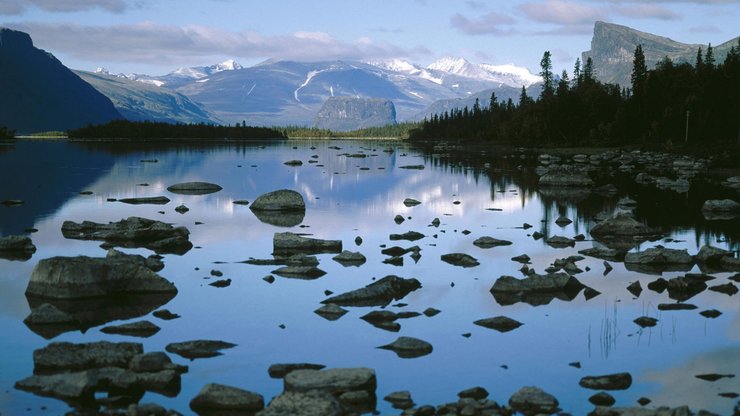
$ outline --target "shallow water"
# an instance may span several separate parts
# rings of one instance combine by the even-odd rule
[[[206,383],[215,382],[252,390],[270,398],[282,391],[282,381],[269,378],[266,368],[277,362],[317,362],[332,367],[371,367],[378,373],[378,411],[398,414],[381,398],[392,391],[409,390],[416,404],[438,404],[456,400],[456,392],[480,384],[501,404],[522,386],[535,385],[559,398],[562,410],[581,415],[594,408],[587,399],[596,392],[578,387],[580,377],[629,371],[634,379],[631,389],[612,393],[620,406],[634,406],[639,397],[650,397],[652,406],[685,404],[728,415],[737,399],[722,398],[717,393],[740,392],[740,377],[708,382],[693,377],[701,373],[737,373],[740,365],[740,305],[737,297],[706,290],[690,300],[698,310],[658,312],[656,305],[673,301],[645,287],[658,276],[627,271],[621,262],[605,278],[603,260],[588,258],[580,262],[578,280],[602,293],[587,301],[582,292],[570,303],[556,299],[545,305],[499,305],[488,290],[500,275],[521,276],[520,265],[509,258],[526,253],[539,273],[555,260],[592,246],[589,240],[558,250],[530,237],[534,231],[571,237],[588,231],[593,213],[614,208],[618,197],[591,196],[579,202],[564,202],[539,193],[532,185],[533,176],[516,170],[518,162],[492,153],[476,160],[454,160],[445,154],[427,155],[403,142],[349,141],[289,141],[268,143],[165,147],[20,141],[0,148],[0,199],[23,199],[25,205],[0,208],[0,235],[21,234],[26,227],[39,229],[31,236],[38,250],[29,261],[0,261],[0,414],[42,413],[58,415],[69,408],[64,403],[13,389],[14,382],[33,374],[32,352],[52,342],[34,333],[22,321],[31,311],[23,293],[35,263],[51,256],[105,256],[97,241],[66,240],[59,231],[64,220],[116,221],[134,215],[187,226],[195,248],[183,255],[164,255],[165,268],[159,274],[175,283],[180,293],[163,307],[183,316],[168,322],[146,315],[118,323],[149,319],[163,330],[145,339],[102,334],[99,327],[57,335],[52,341],[88,342],[101,340],[143,342],[145,351],[163,351],[167,343],[195,339],[219,339],[239,344],[219,357],[189,361],[174,355],[173,360],[191,368],[182,378],[182,391],[175,399],[148,392],[141,402],[155,402],[188,414],[188,403]],[[423,287],[401,300],[409,305],[389,309],[421,312],[430,306],[442,311],[439,315],[401,320],[398,334],[376,328],[358,318],[374,308],[353,308],[338,321],[328,321],[313,312],[326,297],[324,290],[340,293],[364,286],[388,274],[420,279]],[[318,238],[343,240],[344,249],[363,252],[368,262],[359,267],[343,267],[327,254],[318,255],[325,276],[312,281],[279,278],[271,285],[261,279],[277,267],[238,263],[249,258],[271,258],[273,233],[287,231],[310,233]],[[655,192],[635,191],[629,194],[640,202],[639,217],[667,229],[671,241],[642,242],[635,251],[661,244],[695,253],[706,243],[723,248],[738,249],[737,220],[714,223],[693,222],[697,212],[675,213],[696,206],[685,196],[666,196],[673,209],[658,205]],[[263,223],[247,207],[231,203],[285,187],[300,192],[307,202],[306,216],[300,226],[285,228]],[[433,353],[407,360],[378,347],[400,336],[414,336],[434,344]],[[224,190],[210,195],[180,195],[167,192],[167,186],[184,181],[206,181],[220,184]],[[418,264],[407,256],[402,267],[381,263],[387,257],[379,253],[382,245],[421,246]],[[504,334],[474,325],[472,321],[502,314],[525,324]],[[480,266],[464,269],[440,261],[441,254],[463,252],[478,258]],[[172,200],[166,205],[129,205],[105,199],[164,195]],[[482,250],[471,243],[483,235],[513,241],[513,245]],[[427,235],[417,242],[390,241],[388,235],[414,230]],[[207,285],[212,268],[233,280],[229,287],[217,288]],[[642,329],[631,321],[643,315],[659,318],[657,327]],[[645,289],[637,299],[626,290],[627,284],[639,280]],[[697,312],[714,308],[724,313],[716,319],[706,319]],[[730,273],[718,273],[710,285],[727,283]],[[553,221],[564,214],[574,222],[562,228]],[[410,209],[402,203],[409,196],[423,203]],[[283,161],[302,159],[303,167],[284,166]],[[191,210],[183,215],[173,210],[182,203]],[[127,253],[152,254],[147,249],[123,249]],[[424,170],[400,169],[406,165],[426,165]],[[398,213],[408,219],[398,226],[393,220]],[[348,158],[345,154],[366,153],[366,158]],[[429,225],[435,217],[442,221],[438,229]],[[666,280],[686,272],[665,272]],[[580,370],[567,364],[580,361]]]

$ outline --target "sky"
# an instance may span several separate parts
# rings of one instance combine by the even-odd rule
[[[687,43],[718,44],[740,35],[740,0],[328,0],[0,0],[0,26],[29,32],[36,46],[52,53],[68,67],[86,70],[104,67],[115,73],[165,74],[179,67],[208,65],[232,58],[247,67],[267,59],[318,60],[377,60],[398,58],[425,65],[445,56],[462,57],[473,62],[524,66],[536,74],[543,51],[551,51],[556,72],[571,68],[581,52],[589,50],[594,22],[598,20],[619,24]]]

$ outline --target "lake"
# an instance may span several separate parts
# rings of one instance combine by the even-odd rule
[[[597,391],[579,387],[582,376],[629,372],[634,380],[629,389],[610,392],[619,406],[636,406],[642,396],[653,401],[647,407],[683,405],[729,415],[737,400],[718,393],[740,393],[740,377],[706,381],[695,375],[737,373],[740,368],[740,305],[738,297],[706,290],[689,299],[697,310],[659,311],[658,304],[674,302],[666,294],[648,290],[647,285],[660,276],[628,270],[622,262],[610,261],[613,270],[604,276],[604,260],[589,257],[577,262],[577,279],[600,294],[548,301],[536,306],[523,302],[499,302],[489,291],[500,275],[523,277],[521,264],[510,259],[523,253],[531,257],[529,267],[540,273],[552,263],[595,245],[588,233],[598,212],[613,212],[620,197],[629,196],[639,202],[635,217],[665,231],[663,238],[638,244],[631,251],[642,251],[660,244],[696,254],[704,244],[737,251],[740,246],[740,221],[704,221],[698,208],[714,189],[697,187],[683,194],[618,182],[619,194],[562,198],[538,191],[536,174],[520,165],[531,165],[536,156],[507,150],[456,154],[448,149],[421,150],[404,141],[297,140],[203,145],[148,145],[23,140],[0,146],[0,200],[21,199],[22,206],[0,206],[0,236],[29,233],[38,250],[27,261],[0,259],[0,414],[60,414],[70,409],[64,402],[16,390],[13,383],[33,374],[33,351],[55,342],[142,341],[145,351],[163,351],[170,342],[204,339],[224,340],[238,345],[216,357],[189,361],[171,353],[174,362],[190,366],[176,398],[148,392],[140,402],[155,402],[189,415],[188,403],[206,383],[220,383],[261,393],[267,401],[282,391],[282,380],[269,378],[267,368],[274,363],[310,362],[331,367],[369,367],[377,372],[377,410],[384,414],[400,413],[381,398],[394,391],[409,390],[415,403],[436,405],[457,400],[457,392],[477,385],[489,390],[491,399],[503,404],[522,386],[537,386],[556,397],[564,411],[583,415],[594,408],[587,399]],[[104,334],[102,322],[84,331],[72,330],[44,338],[22,323],[31,311],[24,292],[37,261],[54,256],[106,256],[99,241],[66,240],[60,231],[63,221],[115,222],[133,215],[188,227],[194,248],[182,255],[166,254],[160,275],[174,283],[179,293],[164,305],[142,309],[141,316],[112,321],[117,324],[147,319],[162,329],[147,339]],[[336,294],[363,287],[387,275],[418,279],[423,286],[385,308],[396,312],[438,309],[442,313],[399,320],[400,332],[379,329],[358,318],[379,307],[346,307],[350,312],[333,322],[313,312],[330,291]],[[271,284],[262,279],[278,267],[243,264],[243,260],[272,258],[274,233],[289,231],[342,242],[345,250],[360,251],[368,261],[359,267],[344,267],[328,254],[317,255],[325,275],[312,281],[279,277]],[[260,221],[247,206],[232,203],[283,188],[299,191],[306,203],[306,214],[298,226],[282,227]],[[415,337],[433,344],[433,353],[407,360],[379,347],[401,336]],[[166,187],[191,180],[218,183],[224,190],[204,196],[169,193]],[[402,267],[385,263],[381,249],[394,246],[421,248],[418,262],[405,255]],[[507,333],[474,325],[474,320],[504,315],[524,324]],[[586,236],[573,247],[555,248],[531,236],[536,231],[548,236]],[[108,198],[166,196],[172,201],[164,205],[128,205]],[[479,266],[463,268],[441,261],[442,254],[465,253],[477,258]],[[511,245],[483,249],[472,244],[482,235],[510,241]],[[417,231],[425,235],[418,241],[390,241],[390,234]],[[160,307],[181,315],[180,319],[160,320],[150,313]],[[658,318],[657,326],[642,328],[632,321],[641,316]],[[728,283],[733,273],[719,271],[708,285]],[[638,280],[644,290],[636,297],[625,288]],[[715,308],[723,313],[711,320],[698,312]],[[207,284],[227,277],[232,283],[220,289]],[[665,279],[686,275],[687,271],[662,272]],[[150,249],[119,249],[148,257]],[[561,214],[573,222],[562,226],[554,222]],[[404,206],[406,197],[422,202],[415,207]],[[301,160],[302,166],[284,165],[288,160]],[[175,211],[182,203],[190,210],[183,214]],[[223,272],[223,277],[211,277],[211,270]]]

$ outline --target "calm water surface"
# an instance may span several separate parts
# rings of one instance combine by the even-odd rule
[[[31,312],[24,292],[34,265],[41,259],[56,256],[105,256],[97,241],[66,240],[59,231],[64,220],[107,222],[137,215],[188,227],[195,248],[183,255],[164,255],[165,269],[158,273],[176,284],[179,294],[164,306],[183,317],[167,322],[147,314],[115,324],[149,319],[163,329],[148,339],[102,334],[97,326],[86,331],[60,333],[53,341],[88,342],[101,340],[143,342],[145,351],[163,351],[167,343],[197,339],[219,339],[239,344],[219,357],[190,361],[173,355],[173,360],[191,368],[182,378],[182,392],[173,399],[149,392],[141,402],[156,402],[188,415],[188,403],[206,383],[215,382],[255,391],[270,399],[282,390],[282,381],[268,378],[267,367],[278,362],[316,362],[332,367],[372,367],[378,373],[378,411],[398,414],[381,398],[393,391],[409,389],[416,404],[438,404],[455,400],[458,391],[480,384],[501,404],[522,386],[536,385],[560,399],[562,410],[582,415],[594,408],[586,400],[595,392],[578,387],[580,377],[628,371],[635,381],[630,389],[613,393],[618,405],[632,406],[644,395],[656,405],[684,405],[729,414],[736,400],[717,396],[723,392],[740,392],[740,377],[709,382],[693,377],[705,373],[737,373],[740,368],[740,305],[737,297],[706,290],[690,300],[700,308],[692,311],[660,312],[656,305],[673,301],[645,287],[658,276],[628,272],[620,262],[605,278],[603,260],[588,258],[577,265],[591,269],[576,277],[602,294],[587,301],[582,294],[568,303],[557,299],[545,305],[499,305],[488,290],[500,275],[521,276],[520,265],[509,258],[525,253],[532,257],[532,266],[541,273],[550,263],[593,245],[592,241],[579,242],[575,248],[555,249],[531,237],[532,231],[571,237],[588,231],[593,213],[613,209],[618,198],[592,195],[576,203],[539,194],[532,185],[533,177],[516,170],[517,161],[484,154],[487,164],[451,160],[447,155],[425,155],[401,142],[340,141],[289,141],[276,143],[149,148],[114,145],[22,141],[0,148],[0,199],[24,199],[25,205],[0,208],[0,235],[22,234],[25,228],[38,228],[31,236],[38,249],[29,261],[0,261],[0,414],[59,414],[69,409],[64,403],[13,389],[13,383],[33,373],[32,351],[53,342],[31,331],[22,321]],[[389,309],[421,312],[430,306],[442,311],[439,315],[402,320],[399,334],[378,329],[358,318],[374,308],[355,308],[334,323],[313,313],[328,290],[338,293],[358,288],[389,274],[421,280],[423,287],[401,300],[409,305]],[[317,256],[326,275],[314,281],[279,278],[271,285],[261,279],[277,267],[240,264],[248,258],[271,258],[273,234],[289,230],[342,241],[345,249],[362,252],[368,260],[362,267],[343,267],[327,254]],[[283,188],[298,190],[307,202],[306,217],[299,227],[283,228],[260,222],[248,208],[231,202]],[[693,226],[684,214],[668,230],[672,240],[642,243],[635,251],[661,244],[695,253],[704,243],[737,250],[737,221]],[[405,360],[377,347],[404,335],[432,342],[433,354]],[[637,214],[651,224],[675,217],[688,197],[673,194],[670,207],[653,207],[655,194],[646,193]],[[384,264],[380,245],[421,246],[421,258],[416,264],[407,255],[403,267]],[[210,195],[188,196],[169,193],[166,187],[184,181],[218,182],[224,190]],[[472,321],[502,314],[525,324],[512,332],[501,333],[474,325]],[[441,254],[464,252],[478,258],[481,266],[464,269],[440,261]],[[164,195],[173,200],[166,205],[129,205],[105,199]],[[512,245],[482,250],[471,243],[483,235],[513,241]],[[209,287],[209,271],[217,268],[233,282],[226,288]],[[389,235],[414,230],[427,236],[413,243],[389,241]],[[658,326],[641,330],[632,320],[645,314],[659,319]],[[639,280],[645,289],[637,299],[626,290],[627,284]],[[697,312],[714,307],[724,313],[716,319],[706,319]],[[564,214],[574,222],[562,228],[553,221]],[[410,209],[402,203],[409,196],[423,203]],[[717,273],[716,284],[728,282],[729,273]],[[303,166],[291,167],[282,163],[292,159],[303,160]],[[127,253],[152,254],[147,249],[124,249]],[[191,209],[183,215],[174,211],[181,203]],[[406,165],[426,165],[424,170],[400,169]],[[393,219],[398,213],[408,219],[398,226]],[[438,228],[429,226],[434,217],[442,222]],[[664,279],[685,274],[668,271]],[[364,152],[365,159],[345,156]],[[141,163],[141,159],[158,159],[158,163]],[[580,361],[580,370],[567,364]]]

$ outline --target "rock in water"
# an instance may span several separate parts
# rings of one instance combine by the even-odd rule
[[[167,190],[173,193],[187,195],[203,195],[217,192],[223,189],[222,187],[216,184],[204,182],[186,182],[169,186]]]
[[[67,299],[100,297],[138,293],[176,293],[177,290],[173,284],[155,273],[148,268],[124,258],[115,257],[97,258],[80,256],[76,257],[54,257],[39,261],[33,271],[25,295],[44,298]]]
[[[321,129],[327,129],[335,131],[347,131],[392,124],[396,124],[396,114],[395,107],[391,101],[382,99],[361,98],[349,97],[330,97],[326,101],[314,119],[314,127]]]
[[[166,346],[166,351],[176,354],[188,359],[203,358],[208,358],[222,355],[221,350],[235,347],[237,345],[228,342],[213,340],[196,340],[184,342],[171,343]]]
[[[170,202],[170,199],[164,196],[159,196],[157,197],[140,197],[126,198],[118,199],[119,202],[136,205],[145,204],[164,205]]]
[[[190,408],[199,413],[211,413],[218,414],[218,412],[242,412],[251,413],[259,411],[264,408],[264,398],[260,394],[234,387],[213,383],[205,385],[198,394],[190,403]]]
[[[337,255],[332,258],[335,262],[336,261],[346,267],[350,266],[354,266],[358,267],[366,262],[366,257],[362,253],[358,252],[352,252],[346,250]]]
[[[501,240],[488,236],[484,236],[474,240],[473,244],[481,248],[490,248],[500,246],[505,246],[513,244],[511,241]]]
[[[449,253],[441,256],[441,260],[453,265],[463,267],[465,268],[478,266],[480,263],[473,257],[469,255],[462,253]]]
[[[365,287],[341,294],[327,299],[321,302],[324,304],[334,304],[342,306],[385,306],[394,300],[399,300],[404,297],[409,293],[421,287],[421,283],[416,279],[405,279],[393,275],[389,275]]]
[[[598,238],[606,238],[642,236],[656,234],[654,230],[639,222],[626,213],[622,213],[605,220],[591,228],[590,232],[593,237]]]
[[[523,387],[512,395],[509,400],[509,406],[513,409],[526,415],[549,414],[555,413],[558,409],[559,402],[555,397],[545,392],[539,388],[531,386],[527,387]]]
[[[132,323],[115,326],[108,326],[101,329],[101,332],[109,334],[113,334],[126,335],[146,338],[155,334],[162,328],[148,321],[140,321]]]
[[[325,366],[320,364],[304,363],[289,363],[287,364],[275,364],[271,365],[268,369],[268,373],[271,378],[282,379],[288,374],[293,371],[300,370],[321,370],[325,368]]]
[[[500,332],[508,332],[519,327],[524,324],[520,322],[510,318],[503,316],[498,316],[496,317],[488,318],[475,321],[474,324],[499,331]]]
[[[87,221],[80,223],[65,221],[62,226],[62,233],[65,238],[84,240],[93,240],[104,241],[110,245],[126,247],[143,247],[151,249],[158,253],[183,254],[193,248],[189,240],[189,230],[184,227],[174,227],[169,224],[154,220],[138,217],[130,217],[117,222],[112,222],[104,224]]]
[[[25,236],[9,236],[5,237],[0,237],[0,258],[11,260],[18,260],[25,261],[31,258],[36,249],[30,237]]]
[[[252,211],[301,211],[305,212],[306,209],[305,202],[301,194],[295,191],[286,189],[281,189],[264,194],[260,196],[249,206]]]
[[[555,274],[541,275],[536,274],[530,275],[523,279],[518,279],[512,276],[501,276],[494,284],[490,290],[497,302],[502,305],[510,305],[519,302],[524,302],[535,306],[547,304],[555,298],[567,301],[573,300],[585,287],[578,279],[565,273],[553,273]]]
[[[323,240],[305,237],[301,235],[289,232],[283,233],[275,233],[273,240],[273,254],[287,255],[300,254],[338,253],[342,251],[342,240]]]
[[[625,372],[626,373],[620,373],[598,376],[587,376],[582,378],[579,383],[580,386],[585,388],[597,390],[624,390],[629,388],[632,383],[632,378],[630,374]]]
[[[390,350],[396,353],[401,358],[415,358],[430,354],[433,350],[433,346],[429,343],[420,339],[402,336],[391,343],[377,348]]]

